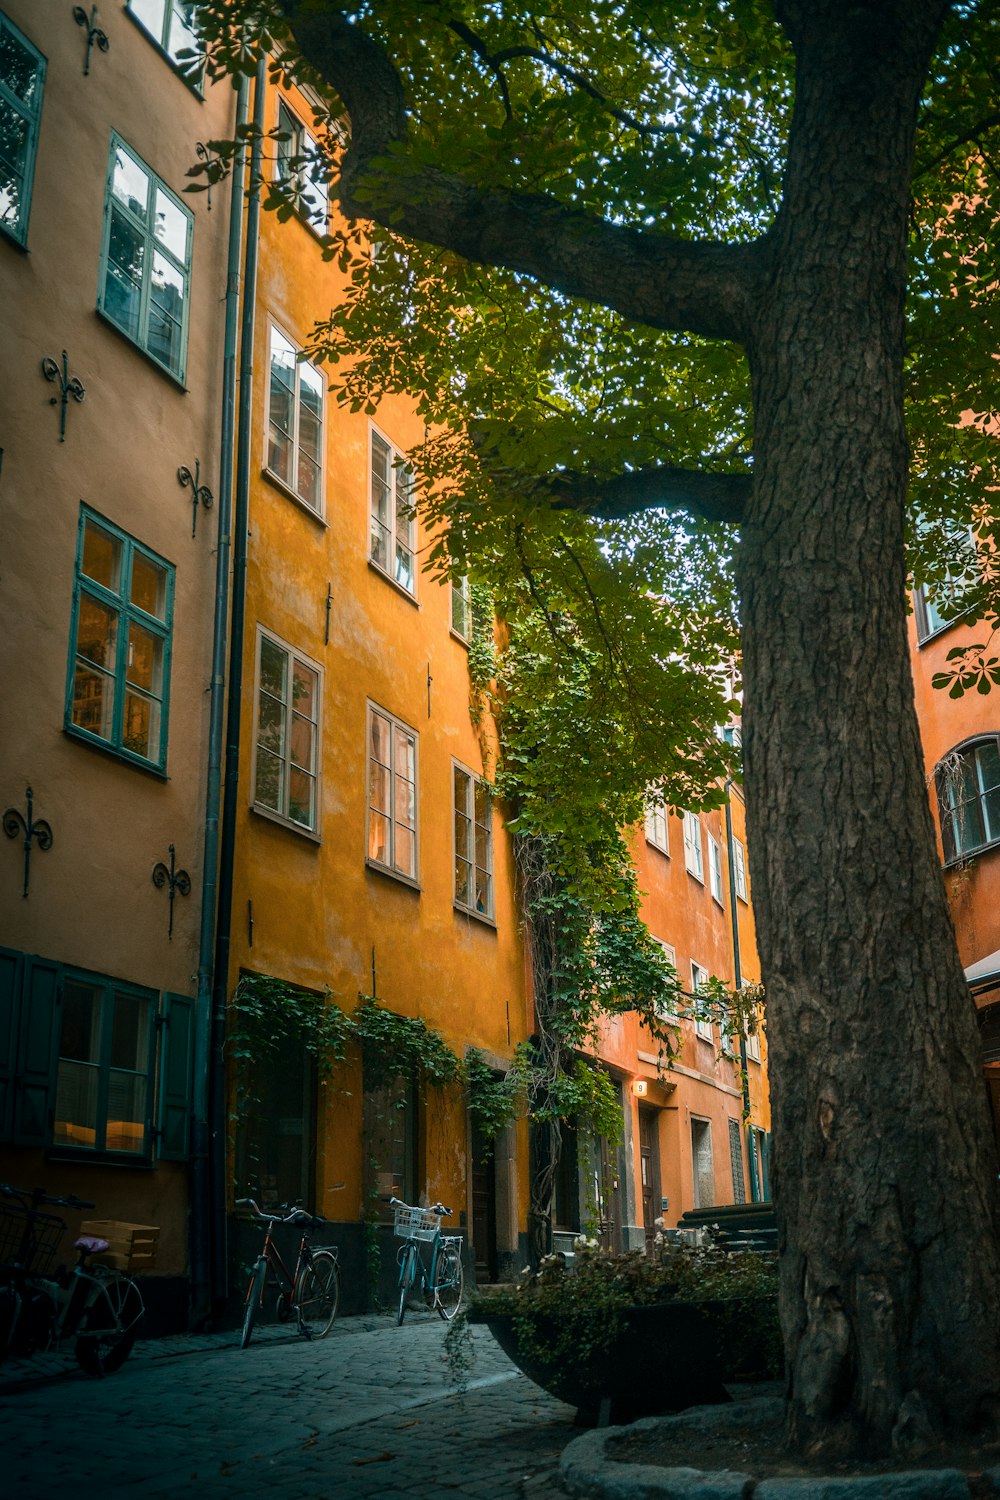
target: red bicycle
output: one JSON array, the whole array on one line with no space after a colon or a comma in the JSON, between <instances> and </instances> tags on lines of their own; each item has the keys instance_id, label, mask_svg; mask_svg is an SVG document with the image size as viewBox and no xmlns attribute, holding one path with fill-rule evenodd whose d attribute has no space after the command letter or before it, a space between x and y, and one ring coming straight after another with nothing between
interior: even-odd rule
<instances>
[{"instance_id":1,"label":"red bicycle","mask_svg":"<svg viewBox=\"0 0 1000 1500\"><path fill-rule=\"evenodd\" d=\"M311 1214L300 1206L278 1205L268 1210L261 1210L254 1199L237 1199L238 1205L249 1207L256 1219L266 1225L263 1248L254 1265L247 1290L241 1342L243 1350L249 1345L258 1312L262 1307L269 1268L273 1271L280 1285L276 1308L279 1321L288 1322L294 1313L299 1333L308 1339L324 1337L331 1329L338 1310L340 1293L340 1275L337 1247L312 1247L311 1235L327 1221ZM274 1224L297 1223L303 1226L294 1271L289 1271L273 1239Z\"/></svg>"}]
</instances>

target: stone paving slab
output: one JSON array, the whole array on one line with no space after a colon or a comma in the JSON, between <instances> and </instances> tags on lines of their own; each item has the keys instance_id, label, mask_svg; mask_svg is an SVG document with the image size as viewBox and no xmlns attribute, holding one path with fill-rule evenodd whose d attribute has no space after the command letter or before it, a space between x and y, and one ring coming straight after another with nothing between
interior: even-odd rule
<instances>
[{"instance_id":1,"label":"stone paving slab","mask_svg":"<svg viewBox=\"0 0 1000 1500\"><path fill-rule=\"evenodd\" d=\"M286 1329L263 1329L244 1352L235 1333L141 1343L120 1372L101 1381L86 1376L70 1360L35 1361L0 1367L0 1493L24 1500L66 1500L66 1496L159 1500L193 1491L206 1500L250 1500L257 1495L279 1500L417 1500L450 1494L485 1500L558 1500L558 1456L573 1434L571 1409L549 1397L516 1371L485 1329L472 1330L476 1359L464 1394L451 1385L444 1347L445 1327L437 1317L417 1314L398 1329L392 1317L339 1319L327 1340L308 1343Z\"/></svg>"}]
</instances>

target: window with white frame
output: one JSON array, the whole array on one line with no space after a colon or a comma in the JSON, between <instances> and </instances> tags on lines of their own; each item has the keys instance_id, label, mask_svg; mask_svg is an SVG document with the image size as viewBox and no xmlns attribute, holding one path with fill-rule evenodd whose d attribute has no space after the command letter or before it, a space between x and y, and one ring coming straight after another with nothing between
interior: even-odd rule
<instances>
[{"instance_id":1,"label":"window with white frame","mask_svg":"<svg viewBox=\"0 0 1000 1500\"><path fill-rule=\"evenodd\" d=\"M190 296L193 218L190 211L119 137L113 133L107 182L98 303L99 310L137 345L179 380L184 380Z\"/></svg>"},{"instance_id":2,"label":"window with white frame","mask_svg":"<svg viewBox=\"0 0 1000 1500\"><path fill-rule=\"evenodd\" d=\"M367 859L370 863L398 875L415 881L417 877L417 735L412 729L385 711L369 704L368 713L368 819Z\"/></svg>"},{"instance_id":3,"label":"window with white frame","mask_svg":"<svg viewBox=\"0 0 1000 1500\"><path fill-rule=\"evenodd\" d=\"M665 996L657 1005L658 1011L662 1018L670 1021L677 1022L679 1018L675 1005L672 1000L673 991L669 991L670 999ZM650 934L654 943L660 947L666 961L674 971L676 977L676 953L673 946L652 934Z\"/></svg>"},{"instance_id":4,"label":"window with white frame","mask_svg":"<svg viewBox=\"0 0 1000 1500\"><path fill-rule=\"evenodd\" d=\"M319 748L322 669L260 626L257 638L257 654L253 806L301 830L317 832L319 823Z\"/></svg>"},{"instance_id":5,"label":"window with white frame","mask_svg":"<svg viewBox=\"0 0 1000 1500\"><path fill-rule=\"evenodd\" d=\"M1000 841L1000 737L993 735L967 744L952 751L939 763L935 771L939 818L941 829L945 863L951 863Z\"/></svg>"},{"instance_id":6,"label":"window with white frame","mask_svg":"<svg viewBox=\"0 0 1000 1500\"><path fill-rule=\"evenodd\" d=\"M698 814L693 812L685 812L683 816L683 829L685 864L687 871L700 881L704 883L704 865L701 824Z\"/></svg>"},{"instance_id":7,"label":"window with white frame","mask_svg":"<svg viewBox=\"0 0 1000 1500\"><path fill-rule=\"evenodd\" d=\"M718 904L723 905L723 883L721 845L710 834L708 838L709 858L709 877L711 894Z\"/></svg>"},{"instance_id":8,"label":"window with white frame","mask_svg":"<svg viewBox=\"0 0 1000 1500\"><path fill-rule=\"evenodd\" d=\"M408 593L415 594L415 539L414 476L403 455L377 432L371 428L371 513L370 560L375 566L388 575Z\"/></svg>"},{"instance_id":9,"label":"window with white frame","mask_svg":"<svg viewBox=\"0 0 1000 1500\"><path fill-rule=\"evenodd\" d=\"M127 0L127 9L147 33L156 42L186 80L196 86L201 85L203 64L198 57L181 56L182 53L201 53L201 45L195 27L196 0Z\"/></svg>"},{"instance_id":10,"label":"window with white frame","mask_svg":"<svg viewBox=\"0 0 1000 1500\"><path fill-rule=\"evenodd\" d=\"M980 576L975 535L969 527L953 527L944 533L952 551L954 566L945 570L944 577L932 586L918 585L914 590L914 603L918 641L922 644L961 619L969 611L963 597L978 581ZM926 522L918 521L918 529L928 530Z\"/></svg>"},{"instance_id":11,"label":"window with white frame","mask_svg":"<svg viewBox=\"0 0 1000 1500\"><path fill-rule=\"evenodd\" d=\"M323 234L327 230L330 211L328 182L316 140L283 100L279 101L277 153L275 168L275 181L289 192L298 210L311 226Z\"/></svg>"},{"instance_id":12,"label":"window with white frame","mask_svg":"<svg viewBox=\"0 0 1000 1500\"><path fill-rule=\"evenodd\" d=\"M468 576L458 577L451 580L451 628L464 642L470 642L472 635L472 615L471 588Z\"/></svg>"},{"instance_id":13,"label":"window with white frame","mask_svg":"<svg viewBox=\"0 0 1000 1500\"><path fill-rule=\"evenodd\" d=\"M647 843L658 849L662 853L669 854L668 814L665 805L654 800L647 800L644 821L644 832Z\"/></svg>"},{"instance_id":14,"label":"window with white frame","mask_svg":"<svg viewBox=\"0 0 1000 1500\"><path fill-rule=\"evenodd\" d=\"M691 966L691 992L694 998L695 1034L701 1039L711 1042L713 1038L713 1025L710 1014L702 997L707 987L709 979L708 969L692 961Z\"/></svg>"},{"instance_id":15,"label":"window with white frame","mask_svg":"<svg viewBox=\"0 0 1000 1500\"><path fill-rule=\"evenodd\" d=\"M323 437L324 381L319 372L310 364L299 359L295 346L273 325L270 330L266 466L269 472L319 515L323 509Z\"/></svg>"},{"instance_id":16,"label":"window with white frame","mask_svg":"<svg viewBox=\"0 0 1000 1500\"><path fill-rule=\"evenodd\" d=\"M494 914L492 807L491 789L481 778L453 763L454 850L455 866L455 905L466 911L492 919Z\"/></svg>"},{"instance_id":17,"label":"window with white frame","mask_svg":"<svg viewBox=\"0 0 1000 1500\"><path fill-rule=\"evenodd\" d=\"M743 901L748 902L748 889L745 852L742 842L734 837L732 841L732 850L734 881L737 897Z\"/></svg>"}]
</instances>

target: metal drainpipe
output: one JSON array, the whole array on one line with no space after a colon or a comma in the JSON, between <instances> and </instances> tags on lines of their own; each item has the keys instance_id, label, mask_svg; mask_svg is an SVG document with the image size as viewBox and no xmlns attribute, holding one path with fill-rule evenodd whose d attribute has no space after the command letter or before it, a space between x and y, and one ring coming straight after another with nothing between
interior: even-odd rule
<instances>
[{"instance_id":1,"label":"metal drainpipe","mask_svg":"<svg viewBox=\"0 0 1000 1500\"><path fill-rule=\"evenodd\" d=\"M726 800L725 813L733 948L735 972L734 990L738 993L742 988L741 963L733 841L731 798L732 778L727 778L724 787ZM752 1201L757 1202L761 1200L760 1186L756 1169L749 1118L750 1102L746 1037L741 1027L740 1036L740 1053L744 1110L747 1122L748 1155Z\"/></svg>"},{"instance_id":2,"label":"metal drainpipe","mask_svg":"<svg viewBox=\"0 0 1000 1500\"><path fill-rule=\"evenodd\" d=\"M266 85L266 57L261 54L254 86L253 135L246 225L239 368L239 397L236 436L236 468L233 525L233 565L228 692L213 995L209 1098L212 1232L212 1291L216 1302L225 1300L228 1290L227 1216L227 1086L224 1052L230 955L242 695L248 533L254 334L260 212L260 189Z\"/></svg>"},{"instance_id":3,"label":"metal drainpipe","mask_svg":"<svg viewBox=\"0 0 1000 1500\"><path fill-rule=\"evenodd\" d=\"M191 1320L201 1323L211 1312L209 1141L208 1107L212 1009L212 977L214 957L224 701L231 536L236 369L245 154L242 150L234 161L231 180L228 255L225 306L222 413L218 495L216 573L211 676L201 914L197 987L192 1124L190 1249L191 1263ZM237 82L236 131L243 129L248 113L249 80L242 75Z\"/></svg>"}]
</instances>

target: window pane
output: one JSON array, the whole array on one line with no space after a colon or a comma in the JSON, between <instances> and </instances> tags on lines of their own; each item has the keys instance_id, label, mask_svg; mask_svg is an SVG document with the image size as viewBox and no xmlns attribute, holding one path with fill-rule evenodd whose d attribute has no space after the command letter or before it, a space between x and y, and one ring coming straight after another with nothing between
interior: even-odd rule
<instances>
[{"instance_id":1,"label":"window pane","mask_svg":"<svg viewBox=\"0 0 1000 1500\"><path fill-rule=\"evenodd\" d=\"M476 879L476 910L484 915L492 916L493 910L492 887L492 879L488 872L477 868Z\"/></svg>"},{"instance_id":2,"label":"window pane","mask_svg":"<svg viewBox=\"0 0 1000 1500\"><path fill-rule=\"evenodd\" d=\"M164 30L165 11L168 0L129 0L129 9L143 24L146 28L157 40L162 42Z\"/></svg>"},{"instance_id":3,"label":"window pane","mask_svg":"<svg viewBox=\"0 0 1000 1500\"><path fill-rule=\"evenodd\" d=\"M412 877L415 875L415 840L412 830L397 826L395 833L395 854L394 867L398 871Z\"/></svg>"},{"instance_id":4,"label":"window pane","mask_svg":"<svg viewBox=\"0 0 1000 1500\"><path fill-rule=\"evenodd\" d=\"M298 660L293 661L292 706L296 712L314 721L317 716L317 691L318 679L317 674Z\"/></svg>"},{"instance_id":5,"label":"window pane","mask_svg":"<svg viewBox=\"0 0 1000 1500\"><path fill-rule=\"evenodd\" d=\"M306 454L301 451L299 453L295 488L301 499L317 510L320 508L321 496L320 470L317 464Z\"/></svg>"},{"instance_id":6,"label":"window pane","mask_svg":"<svg viewBox=\"0 0 1000 1500\"><path fill-rule=\"evenodd\" d=\"M298 715L293 715L291 737L291 760L294 765L310 772L314 769L314 754L315 728L312 722Z\"/></svg>"},{"instance_id":7,"label":"window pane","mask_svg":"<svg viewBox=\"0 0 1000 1500\"><path fill-rule=\"evenodd\" d=\"M371 558L380 568L387 569L389 557L390 535L388 528L373 519L371 542Z\"/></svg>"},{"instance_id":8,"label":"window pane","mask_svg":"<svg viewBox=\"0 0 1000 1500\"><path fill-rule=\"evenodd\" d=\"M100 991L97 987L68 977L63 984L62 1020L59 1051L62 1058L85 1062L98 1062L99 1056Z\"/></svg>"},{"instance_id":9,"label":"window pane","mask_svg":"<svg viewBox=\"0 0 1000 1500\"><path fill-rule=\"evenodd\" d=\"M260 679L263 691L284 702L286 695L287 652L266 637L261 636Z\"/></svg>"},{"instance_id":10,"label":"window pane","mask_svg":"<svg viewBox=\"0 0 1000 1500\"><path fill-rule=\"evenodd\" d=\"M390 775L389 770L371 759L369 769L369 800L371 807L382 813L389 814L389 791Z\"/></svg>"},{"instance_id":11,"label":"window pane","mask_svg":"<svg viewBox=\"0 0 1000 1500\"><path fill-rule=\"evenodd\" d=\"M398 727L395 727L395 755L394 770L398 776L404 777L411 782L415 779L415 743L413 737Z\"/></svg>"},{"instance_id":12,"label":"window pane","mask_svg":"<svg viewBox=\"0 0 1000 1500\"><path fill-rule=\"evenodd\" d=\"M97 1101L99 1073L98 1067L60 1059L58 1063L53 1144L60 1145L95 1148L97 1144Z\"/></svg>"},{"instance_id":13,"label":"window pane","mask_svg":"<svg viewBox=\"0 0 1000 1500\"><path fill-rule=\"evenodd\" d=\"M472 905L472 877L471 866L467 860L456 857L455 866L455 899L457 903L467 907Z\"/></svg>"},{"instance_id":14,"label":"window pane","mask_svg":"<svg viewBox=\"0 0 1000 1500\"><path fill-rule=\"evenodd\" d=\"M488 870L490 865L489 837L486 830L477 825L475 842L476 850L476 865L481 870Z\"/></svg>"},{"instance_id":15,"label":"window pane","mask_svg":"<svg viewBox=\"0 0 1000 1500\"><path fill-rule=\"evenodd\" d=\"M145 1149L145 1127L147 1082L145 1076L137 1076L133 1073L122 1073L112 1070L109 1075L108 1090L108 1105L105 1144L107 1150L143 1153Z\"/></svg>"},{"instance_id":16,"label":"window pane","mask_svg":"<svg viewBox=\"0 0 1000 1500\"><path fill-rule=\"evenodd\" d=\"M129 210L139 218L146 219L148 210L149 192L149 177L147 173L131 155L119 145L115 152L115 161L112 180L112 191L115 197L128 206Z\"/></svg>"},{"instance_id":17,"label":"window pane","mask_svg":"<svg viewBox=\"0 0 1000 1500\"><path fill-rule=\"evenodd\" d=\"M372 712L370 727L370 748L372 756L382 764L387 766L390 761L390 728L389 721L379 714Z\"/></svg>"},{"instance_id":18,"label":"window pane","mask_svg":"<svg viewBox=\"0 0 1000 1500\"><path fill-rule=\"evenodd\" d=\"M199 41L193 27L195 5L192 0L173 0L172 11L169 33L166 45L171 57L176 61L181 51L201 51ZM183 71L196 81L200 76L200 66L189 59L185 59L181 65Z\"/></svg>"},{"instance_id":19,"label":"window pane","mask_svg":"<svg viewBox=\"0 0 1000 1500\"><path fill-rule=\"evenodd\" d=\"M108 263L104 286L104 310L133 339L138 339L140 311L142 271L145 252L145 243L139 231L114 210L111 219Z\"/></svg>"},{"instance_id":20,"label":"window pane","mask_svg":"<svg viewBox=\"0 0 1000 1500\"><path fill-rule=\"evenodd\" d=\"M0 16L0 77L11 92L30 108L36 104L39 84L39 72L36 58L13 33Z\"/></svg>"},{"instance_id":21,"label":"window pane","mask_svg":"<svg viewBox=\"0 0 1000 1500\"><path fill-rule=\"evenodd\" d=\"M388 853L389 825L388 818L372 810L369 814L369 828L368 857L377 863L388 864L389 860Z\"/></svg>"},{"instance_id":22,"label":"window pane","mask_svg":"<svg viewBox=\"0 0 1000 1500\"><path fill-rule=\"evenodd\" d=\"M390 511L391 486L390 481L390 449L377 434L372 433L372 515L387 529L391 521Z\"/></svg>"},{"instance_id":23,"label":"window pane","mask_svg":"<svg viewBox=\"0 0 1000 1500\"><path fill-rule=\"evenodd\" d=\"M262 691L259 700L258 733L258 743L275 755L283 757L285 749L286 712L284 704Z\"/></svg>"},{"instance_id":24,"label":"window pane","mask_svg":"<svg viewBox=\"0 0 1000 1500\"><path fill-rule=\"evenodd\" d=\"M315 827L315 778L306 771L293 766L290 773L289 784L289 801L288 816L294 821L310 829Z\"/></svg>"},{"instance_id":25,"label":"window pane","mask_svg":"<svg viewBox=\"0 0 1000 1500\"><path fill-rule=\"evenodd\" d=\"M114 672L116 664L117 613L81 589L76 648L78 654L88 662Z\"/></svg>"},{"instance_id":26,"label":"window pane","mask_svg":"<svg viewBox=\"0 0 1000 1500\"><path fill-rule=\"evenodd\" d=\"M147 341L149 351L176 373L180 369L182 348L184 285L184 277L161 252L155 251L153 256L148 334Z\"/></svg>"},{"instance_id":27,"label":"window pane","mask_svg":"<svg viewBox=\"0 0 1000 1500\"><path fill-rule=\"evenodd\" d=\"M122 731L122 746L136 754L152 759L158 759L160 746L160 706L158 700L130 690L126 690Z\"/></svg>"},{"instance_id":28,"label":"window pane","mask_svg":"<svg viewBox=\"0 0 1000 1500\"><path fill-rule=\"evenodd\" d=\"M130 597L131 603L141 608L146 612L162 620L164 616L166 589L166 571L137 550L133 552Z\"/></svg>"},{"instance_id":29,"label":"window pane","mask_svg":"<svg viewBox=\"0 0 1000 1500\"><path fill-rule=\"evenodd\" d=\"M412 593L414 585L414 568L412 551L397 540L395 563L395 580Z\"/></svg>"},{"instance_id":30,"label":"window pane","mask_svg":"<svg viewBox=\"0 0 1000 1500\"><path fill-rule=\"evenodd\" d=\"M82 570L85 575L116 593L119 588L121 553L121 542L87 519L84 526Z\"/></svg>"},{"instance_id":31,"label":"window pane","mask_svg":"<svg viewBox=\"0 0 1000 1500\"><path fill-rule=\"evenodd\" d=\"M129 629L129 651L126 678L129 684L144 689L148 692L158 696L161 691L163 644L161 639L135 623L131 623Z\"/></svg>"},{"instance_id":32,"label":"window pane","mask_svg":"<svg viewBox=\"0 0 1000 1500\"><path fill-rule=\"evenodd\" d=\"M150 1002L145 998L118 991L114 997L110 1061L113 1068L144 1071L147 1063L148 1051Z\"/></svg>"},{"instance_id":33,"label":"window pane","mask_svg":"<svg viewBox=\"0 0 1000 1500\"><path fill-rule=\"evenodd\" d=\"M154 216L154 232L157 238L181 264L185 264L187 259L188 219L182 210L159 186L155 193Z\"/></svg>"},{"instance_id":34,"label":"window pane","mask_svg":"<svg viewBox=\"0 0 1000 1500\"><path fill-rule=\"evenodd\" d=\"M414 827L415 817L415 789L413 784L397 776L394 785L395 789L394 798L394 814L397 824L410 828Z\"/></svg>"},{"instance_id":35,"label":"window pane","mask_svg":"<svg viewBox=\"0 0 1000 1500\"><path fill-rule=\"evenodd\" d=\"M471 826L469 820L460 810L456 808L454 816L454 832L456 857L466 862L471 859Z\"/></svg>"},{"instance_id":36,"label":"window pane","mask_svg":"<svg viewBox=\"0 0 1000 1500\"><path fill-rule=\"evenodd\" d=\"M29 135L29 124L8 100L0 98L0 221L10 228L17 226L20 218L23 193L23 185Z\"/></svg>"},{"instance_id":37,"label":"window pane","mask_svg":"<svg viewBox=\"0 0 1000 1500\"><path fill-rule=\"evenodd\" d=\"M113 735L114 679L107 674L78 662L75 668L71 720L73 724L110 741Z\"/></svg>"},{"instance_id":38,"label":"window pane","mask_svg":"<svg viewBox=\"0 0 1000 1500\"><path fill-rule=\"evenodd\" d=\"M262 746L258 744L256 756L254 795L255 802L276 812L281 812L281 799L282 761Z\"/></svg>"}]
</instances>

